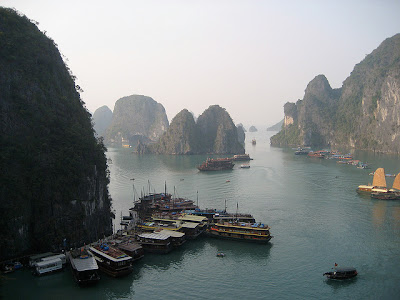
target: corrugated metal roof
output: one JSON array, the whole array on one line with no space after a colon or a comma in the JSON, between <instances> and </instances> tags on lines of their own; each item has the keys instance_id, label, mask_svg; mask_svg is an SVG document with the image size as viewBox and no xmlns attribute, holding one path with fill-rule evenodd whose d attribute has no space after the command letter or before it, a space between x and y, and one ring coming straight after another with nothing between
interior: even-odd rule
<instances>
[{"instance_id":1,"label":"corrugated metal roof","mask_svg":"<svg viewBox=\"0 0 400 300\"><path fill-rule=\"evenodd\" d=\"M77 271L82 272L80 271L93 270L97 270L98 268L97 262L96 261L93 256L89 256L85 258L74 258L70 257L70 261Z\"/></svg>"},{"instance_id":2,"label":"corrugated metal roof","mask_svg":"<svg viewBox=\"0 0 400 300\"><path fill-rule=\"evenodd\" d=\"M193 215L185 214L187 215L183 215L178 218L178 219L187 221L198 222L206 221L207 219L207 217Z\"/></svg>"},{"instance_id":3,"label":"corrugated metal roof","mask_svg":"<svg viewBox=\"0 0 400 300\"><path fill-rule=\"evenodd\" d=\"M163 229L165 230L162 230L158 233L168 235L172 237L183 237L185 234L184 233L175 231L167 230Z\"/></svg>"},{"instance_id":4,"label":"corrugated metal roof","mask_svg":"<svg viewBox=\"0 0 400 300\"><path fill-rule=\"evenodd\" d=\"M182 227L185 228L190 228L194 229L195 228L200 225L198 224L200 223L186 222L182 224Z\"/></svg>"},{"instance_id":5,"label":"corrugated metal roof","mask_svg":"<svg viewBox=\"0 0 400 300\"><path fill-rule=\"evenodd\" d=\"M139 235L139 237L153 239L161 240L165 240L169 238L171 236L159 233L143 233Z\"/></svg>"}]
</instances>

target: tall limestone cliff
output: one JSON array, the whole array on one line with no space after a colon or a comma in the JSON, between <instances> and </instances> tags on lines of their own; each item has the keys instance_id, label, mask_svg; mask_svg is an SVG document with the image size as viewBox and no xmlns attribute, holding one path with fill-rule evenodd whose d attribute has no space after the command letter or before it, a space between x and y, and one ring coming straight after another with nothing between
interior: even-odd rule
<instances>
[{"instance_id":1,"label":"tall limestone cliff","mask_svg":"<svg viewBox=\"0 0 400 300\"><path fill-rule=\"evenodd\" d=\"M184 109L176 115L173 119L167 131L162 135L157 143L153 147L151 152L157 153L180 154L196 154L200 152L199 137L200 135L192 114L186 109Z\"/></svg>"},{"instance_id":2,"label":"tall limestone cliff","mask_svg":"<svg viewBox=\"0 0 400 300\"><path fill-rule=\"evenodd\" d=\"M166 113L164 107L151 98L143 95L131 95L117 100L114 109L111 125L107 130L105 136L105 142L107 145L118 146L135 146L139 143L145 143L157 141L160 136L166 131L169 125Z\"/></svg>"},{"instance_id":3,"label":"tall limestone cliff","mask_svg":"<svg viewBox=\"0 0 400 300\"><path fill-rule=\"evenodd\" d=\"M246 144L245 143L245 130L242 124L240 123L236 125L238 137L238 142L242 145Z\"/></svg>"},{"instance_id":4,"label":"tall limestone cliff","mask_svg":"<svg viewBox=\"0 0 400 300\"><path fill-rule=\"evenodd\" d=\"M237 129L229 115L224 109L216 105L210 107L200 115L196 124L193 117L189 111L185 109L178 113L171 122L170 126L157 143L144 147L140 145L138 152L143 153L174 154L199 154L212 153L217 154L240 153L244 153L244 148L238 141Z\"/></svg>"},{"instance_id":5,"label":"tall limestone cliff","mask_svg":"<svg viewBox=\"0 0 400 300\"><path fill-rule=\"evenodd\" d=\"M92 118L94 125L94 129L98 136L104 136L105 131L107 130L111 123L112 119L112 111L106 106L102 106L95 111L92 117Z\"/></svg>"},{"instance_id":6,"label":"tall limestone cliff","mask_svg":"<svg viewBox=\"0 0 400 300\"><path fill-rule=\"evenodd\" d=\"M0 123L0 170L0 260L38 251L55 250L65 242L67 246L80 245L97 239L112 232L111 200L107 188L108 182L107 167L103 144L95 138L89 113L84 107L72 76L64 63L54 42L44 34L26 17L10 9L0 7Z\"/></svg>"},{"instance_id":7,"label":"tall limestone cliff","mask_svg":"<svg viewBox=\"0 0 400 300\"><path fill-rule=\"evenodd\" d=\"M212 105L201 114L198 119L197 122L201 135L201 143L203 152L208 153L222 154L235 153L244 153L244 148L238 141L237 130L228 112L223 108L217 105Z\"/></svg>"},{"instance_id":8,"label":"tall limestone cliff","mask_svg":"<svg viewBox=\"0 0 400 300\"><path fill-rule=\"evenodd\" d=\"M297 145L343 147L396 153L400 152L400 33L391 38L387 39L361 62L357 64L351 74L344 82L340 89L332 89L324 76L320 75L311 81L307 87L304 98L295 103L287 103L284 107L285 113L284 126L281 132L271 138L271 144L276 146Z\"/></svg>"}]
</instances>

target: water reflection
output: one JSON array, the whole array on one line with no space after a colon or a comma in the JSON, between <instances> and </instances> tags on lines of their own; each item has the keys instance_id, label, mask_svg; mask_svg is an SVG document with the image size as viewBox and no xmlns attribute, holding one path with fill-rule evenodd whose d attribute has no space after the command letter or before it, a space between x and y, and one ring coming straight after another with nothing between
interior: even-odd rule
<instances>
[{"instance_id":1,"label":"water reflection","mask_svg":"<svg viewBox=\"0 0 400 300\"><path fill-rule=\"evenodd\" d=\"M271 248L272 248L272 243L265 244L249 243L236 241L232 241L213 238L207 239L207 243L215 250L215 255L219 252L223 252L230 258L236 259L249 258L257 260L263 259L267 259L269 257Z\"/></svg>"},{"instance_id":2,"label":"water reflection","mask_svg":"<svg viewBox=\"0 0 400 300\"><path fill-rule=\"evenodd\" d=\"M374 204L372 211L372 215L373 223L375 226L380 227L382 226L385 220L386 210L387 202L385 201L376 201Z\"/></svg>"},{"instance_id":3,"label":"water reflection","mask_svg":"<svg viewBox=\"0 0 400 300\"><path fill-rule=\"evenodd\" d=\"M343 288L348 287L356 283L358 279L357 275L356 277L350 278L351 279L342 280L326 279L326 284L330 286L335 294L338 291Z\"/></svg>"},{"instance_id":4,"label":"water reflection","mask_svg":"<svg viewBox=\"0 0 400 300\"><path fill-rule=\"evenodd\" d=\"M188 240L184 245L177 249L175 249L171 252L167 254L156 254L146 253L144 258L139 262L137 264L137 269L149 268L163 270L167 270L172 266L176 267L181 265L185 257L195 255L202 251L206 244L206 237L201 237L195 240Z\"/></svg>"}]
</instances>

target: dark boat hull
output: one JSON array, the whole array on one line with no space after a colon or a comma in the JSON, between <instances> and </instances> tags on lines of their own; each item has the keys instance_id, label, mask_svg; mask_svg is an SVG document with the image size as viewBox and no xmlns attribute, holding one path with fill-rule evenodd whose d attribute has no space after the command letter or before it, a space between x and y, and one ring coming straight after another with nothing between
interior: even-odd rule
<instances>
[{"instance_id":1,"label":"dark boat hull","mask_svg":"<svg viewBox=\"0 0 400 300\"><path fill-rule=\"evenodd\" d=\"M132 273L133 269L132 265L123 269L114 269L109 267L106 263L102 263L98 262L99 269L103 272L112 277L116 277L114 278L125 276L131 273Z\"/></svg>"}]
</instances>

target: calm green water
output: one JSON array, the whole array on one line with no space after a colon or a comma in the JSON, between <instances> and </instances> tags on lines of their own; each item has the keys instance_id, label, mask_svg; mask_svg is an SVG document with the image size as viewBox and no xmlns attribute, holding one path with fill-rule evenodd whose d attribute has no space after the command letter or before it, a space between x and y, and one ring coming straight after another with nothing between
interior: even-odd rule
<instances>
[{"instance_id":1,"label":"calm green water","mask_svg":"<svg viewBox=\"0 0 400 300\"><path fill-rule=\"evenodd\" d=\"M104 275L96 287L80 288L76 286L69 271L40 278L33 277L28 271L20 271L6 277L2 282L0 295L7 299L277 299L400 299L400 202L376 200L361 197L355 192L356 186L373 181L368 173L379 167L384 167L387 173L400 172L400 161L397 157L377 155L370 153L355 153L355 158L372 163L372 170L361 170L352 166L336 164L335 160L323 160L294 155L291 149L269 148L269 132L247 133L246 151L252 157L251 168L212 173L201 173L194 167L204 160L207 156L169 156L135 155L128 149L109 149L108 157L112 158L110 191L117 218L115 223L119 224L120 212L126 214L133 202L133 183L139 195L142 189L153 191L162 192L166 180L168 192L196 200L198 190L199 205L203 208L223 209L226 199L228 210L234 212L238 202L240 211L252 213L256 219L270 225L273 238L269 245L258 245L204 238L186 243L181 249L166 255L148 255L135 265L135 271L129 276L119 279L111 279ZM329 282L321 275L332 267L335 262L342 266L355 266L360 274L354 280L341 282ZM218 250L227 254L224 258L215 257ZM255 136L258 144L253 147L250 142ZM387 178L390 187L393 179Z\"/></svg>"}]
</instances>

